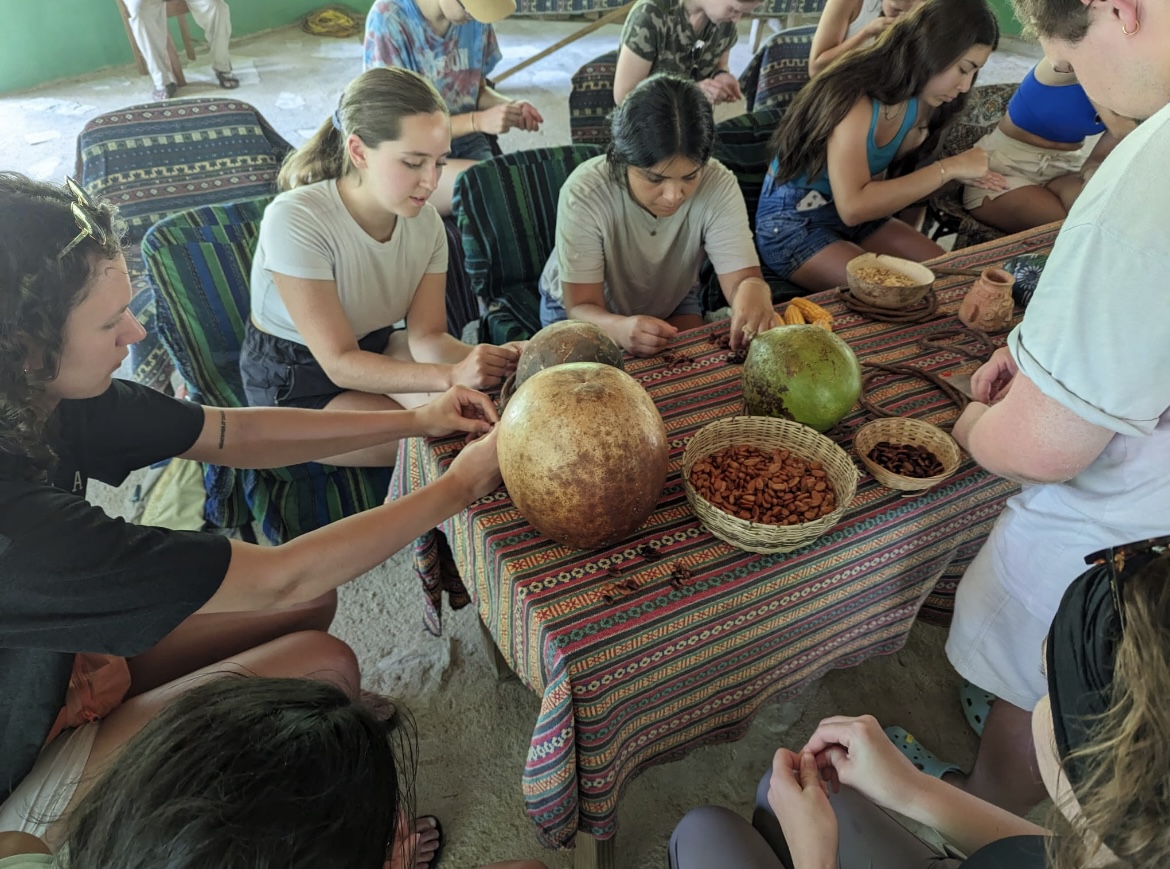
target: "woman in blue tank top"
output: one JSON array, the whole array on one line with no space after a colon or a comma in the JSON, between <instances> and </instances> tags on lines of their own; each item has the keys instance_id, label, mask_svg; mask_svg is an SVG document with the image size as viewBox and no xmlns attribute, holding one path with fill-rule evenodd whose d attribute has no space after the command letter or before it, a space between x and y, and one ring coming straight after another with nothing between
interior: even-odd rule
<instances>
[{"instance_id":1,"label":"woman in blue tank top","mask_svg":"<svg viewBox=\"0 0 1170 869\"><path fill-rule=\"evenodd\" d=\"M1007 188L999 191L967 186L964 191L964 206L977 219L1009 234L1064 219L1085 183L1120 139L1135 124L1094 106L1072 72L1059 70L1045 57L1025 76L996 129L976 143L988 152L991 168L1006 177ZM1103 134L1086 155L1086 138Z\"/></svg>"},{"instance_id":2,"label":"woman in blue tank top","mask_svg":"<svg viewBox=\"0 0 1170 869\"><path fill-rule=\"evenodd\" d=\"M1005 181L988 167L986 152L978 148L914 169L934 152L951 122L960 113L978 72L998 42L997 22L984 0L929 0L890 26L874 45L853 51L812 80L796 98L771 139L773 158L757 210L756 243L763 260L774 272L811 292L845 284L847 262L868 250L922 261L942 254L943 248L892 215L931 194L950 179L999 189Z\"/></svg>"}]
</instances>

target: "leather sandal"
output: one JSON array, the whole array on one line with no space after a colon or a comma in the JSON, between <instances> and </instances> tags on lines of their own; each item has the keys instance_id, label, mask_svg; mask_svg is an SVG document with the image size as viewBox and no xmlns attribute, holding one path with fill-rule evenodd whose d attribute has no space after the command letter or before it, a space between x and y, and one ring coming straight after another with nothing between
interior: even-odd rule
<instances>
[{"instance_id":1,"label":"leather sandal","mask_svg":"<svg viewBox=\"0 0 1170 869\"><path fill-rule=\"evenodd\" d=\"M238 87L240 83L238 78L230 71L224 71L214 70L221 88L228 89L234 89Z\"/></svg>"},{"instance_id":2,"label":"leather sandal","mask_svg":"<svg viewBox=\"0 0 1170 869\"><path fill-rule=\"evenodd\" d=\"M174 98L177 92L177 84L173 82L169 82L164 87L154 89L152 93L152 98L156 101L164 101Z\"/></svg>"}]
</instances>

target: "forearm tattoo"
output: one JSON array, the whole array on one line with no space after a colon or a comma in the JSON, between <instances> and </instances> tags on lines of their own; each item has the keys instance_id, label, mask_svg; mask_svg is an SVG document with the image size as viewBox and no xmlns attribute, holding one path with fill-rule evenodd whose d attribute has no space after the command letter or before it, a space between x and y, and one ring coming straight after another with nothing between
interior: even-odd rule
<instances>
[{"instance_id":1,"label":"forearm tattoo","mask_svg":"<svg viewBox=\"0 0 1170 869\"><path fill-rule=\"evenodd\" d=\"M224 448L226 429L226 415L223 409L219 410L220 420L220 427L219 434L218 449L222 450Z\"/></svg>"}]
</instances>

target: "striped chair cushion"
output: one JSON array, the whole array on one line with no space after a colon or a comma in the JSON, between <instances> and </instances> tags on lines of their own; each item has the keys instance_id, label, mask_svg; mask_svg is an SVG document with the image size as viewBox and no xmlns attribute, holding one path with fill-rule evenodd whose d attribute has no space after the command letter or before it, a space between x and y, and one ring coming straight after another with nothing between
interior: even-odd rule
<instances>
[{"instance_id":1,"label":"striped chair cushion","mask_svg":"<svg viewBox=\"0 0 1170 869\"><path fill-rule=\"evenodd\" d=\"M757 54L759 58L759 75L751 104L754 111L785 108L809 80L808 62L815 26L803 26L783 30L770 39Z\"/></svg>"},{"instance_id":2,"label":"striped chair cushion","mask_svg":"<svg viewBox=\"0 0 1170 869\"><path fill-rule=\"evenodd\" d=\"M495 343L528 337L539 329L538 279L555 244L557 205L561 186L578 164L602 152L598 146L583 145L535 149L511 153L475 164L458 177L455 189L456 205L465 258L465 267L472 290L489 309L481 322L481 339Z\"/></svg>"},{"instance_id":3,"label":"striped chair cushion","mask_svg":"<svg viewBox=\"0 0 1170 869\"><path fill-rule=\"evenodd\" d=\"M87 123L78 138L76 176L92 196L108 198L117 206L128 227L128 243L136 247L152 224L169 215L188 208L274 193L278 168L291 147L252 106L237 100L218 97L177 100L139 105L102 115ZM153 299L142 291L146 289L136 256L127 258L136 298L131 306L147 330L147 338L130 348L130 374L135 380L161 389L167 386L172 368L155 334Z\"/></svg>"},{"instance_id":4,"label":"striped chair cushion","mask_svg":"<svg viewBox=\"0 0 1170 869\"><path fill-rule=\"evenodd\" d=\"M597 57L581 67L572 77L569 101L569 119L572 144L588 144L607 145L610 139L608 117L615 107L613 91L618 51L612 51Z\"/></svg>"},{"instance_id":5,"label":"striped chair cushion","mask_svg":"<svg viewBox=\"0 0 1170 869\"><path fill-rule=\"evenodd\" d=\"M756 211L769 162L768 142L783 113L783 109L769 109L741 115L719 123L716 127L716 141L714 156L735 174L745 200L750 225L754 231ZM715 310L727 304L712 267L707 259L701 271L701 302L705 311ZM772 288L774 301L779 302L799 293L799 288L779 278L764 266L764 277Z\"/></svg>"},{"instance_id":6,"label":"striped chair cushion","mask_svg":"<svg viewBox=\"0 0 1170 869\"><path fill-rule=\"evenodd\" d=\"M249 307L249 277L262 214L271 197L264 197L234 203L199 208L173 215L153 226L142 241L142 254L154 288L159 333L194 400L213 406L240 407L245 405L238 364ZM269 540L279 543L335 520L382 503L388 490L391 469L352 469L314 463L264 470L238 470L205 464L206 520L214 526L232 528L257 519Z\"/></svg>"}]
</instances>

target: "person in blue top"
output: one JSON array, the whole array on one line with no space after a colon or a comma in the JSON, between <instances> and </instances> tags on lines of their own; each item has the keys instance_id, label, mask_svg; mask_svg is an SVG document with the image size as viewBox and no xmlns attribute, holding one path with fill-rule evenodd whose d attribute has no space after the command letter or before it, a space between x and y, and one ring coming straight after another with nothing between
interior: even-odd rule
<instances>
[{"instance_id":1,"label":"person in blue top","mask_svg":"<svg viewBox=\"0 0 1170 869\"><path fill-rule=\"evenodd\" d=\"M964 190L964 206L977 219L1009 234L1064 219L1085 184L1123 135L1133 129L1134 123L1096 106L1088 97L1071 69L1058 69L1045 57L1027 74L1009 102L1006 113L995 129L976 144L988 151L991 168L1006 177L1007 189L998 191L969 186ZM1086 140L1099 136L1090 149Z\"/></svg>"},{"instance_id":2,"label":"person in blue top","mask_svg":"<svg viewBox=\"0 0 1170 869\"><path fill-rule=\"evenodd\" d=\"M364 70L379 66L400 67L416 72L432 83L446 102L451 120L452 145L448 169L430 200L442 216L449 214L455 178L474 162L494 156L488 135L499 135L514 129L537 132L544 118L529 102L510 99L492 88L486 77L502 58L492 24L515 12L514 0L376 0L367 15L364 48Z\"/></svg>"},{"instance_id":3,"label":"person in blue top","mask_svg":"<svg viewBox=\"0 0 1170 869\"><path fill-rule=\"evenodd\" d=\"M773 157L757 209L756 242L762 259L775 273L812 292L846 284L846 263L867 250L922 261L944 252L937 244L892 215L926 197L951 179L1001 190L1005 179L988 169L987 153L979 147L915 169L935 152L947 129L963 108L967 94L998 41L997 21L984 0L929 0L891 25L874 45L851 52L805 86L779 124L770 144Z\"/></svg>"}]
</instances>

